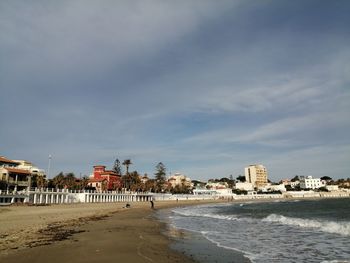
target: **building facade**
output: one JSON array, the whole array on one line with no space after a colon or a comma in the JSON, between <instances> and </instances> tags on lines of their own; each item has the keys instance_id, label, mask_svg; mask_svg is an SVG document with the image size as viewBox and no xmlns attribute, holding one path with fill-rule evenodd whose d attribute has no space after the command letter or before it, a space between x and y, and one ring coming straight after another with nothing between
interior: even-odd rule
<instances>
[{"instance_id":1,"label":"building facade","mask_svg":"<svg viewBox=\"0 0 350 263\"><path fill-rule=\"evenodd\" d=\"M314 178L311 176L300 176L300 188L303 189L317 189L325 186L326 184L319 178Z\"/></svg>"},{"instance_id":2,"label":"building facade","mask_svg":"<svg viewBox=\"0 0 350 263\"><path fill-rule=\"evenodd\" d=\"M181 186L192 187L191 179L188 177L180 173L175 173L175 174L170 176L168 180L168 182L172 188L175 188L177 186Z\"/></svg>"},{"instance_id":3,"label":"building facade","mask_svg":"<svg viewBox=\"0 0 350 263\"><path fill-rule=\"evenodd\" d=\"M90 176L88 184L88 186L94 188L98 191L100 192L105 191L109 191L113 190L120 189L122 185L121 180L121 175L119 175L114 171L110 170L106 170L106 166L101 165L97 165L93 167L93 172L92 176Z\"/></svg>"},{"instance_id":4,"label":"building facade","mask_svg":"<svg viewBox=\"0 0 350 263\"><path fill-rule=\"evenodd\" d=\"M250 165L247 167L245 167L245 174L246 182L251 183L253 186L258 188L266 186L266 185L268 182L267 168L260 164L253 164L255 165Z\"/></svg>"},{"instance_id":5,"label":"building facade","mask_svg":"<svg viewBox=\"0 0 350 263\"><path fill-rule=\"evenodd\" d=\"M27 161L21 160L12 160L7 158L3 156L0 156L0 189L10 191L20 191L25 190L31 187L32 177L35 176L40 176L45 177L45 173L44 170L38 168L31 163Z\"/></svg>"},{"instance_id":6,"label":"building facade","mask_svg":"<svg viewBox=\"0 0 350 263\"><path fill-rule=\"evenodd\" d=\"M39 168L32 163L28 161L24 160L13 160L18 163L20 164L16 167L19 169L21 169L25 170L30 171L31 174L34 175L40 176L45 178L46 176L45 172L44 170Z\"/></svg>"},{"instance_id":7,"label":"building facade","mask_svg":"<svg viewBox=\"0 0 350 263\"><path fill-rule=\"evenodd\" d=\"M235 185L235 189L247 191L253 191L254 189L253 185L252 183L244 182L237 182Z\"/></svg>"}]
</instances>

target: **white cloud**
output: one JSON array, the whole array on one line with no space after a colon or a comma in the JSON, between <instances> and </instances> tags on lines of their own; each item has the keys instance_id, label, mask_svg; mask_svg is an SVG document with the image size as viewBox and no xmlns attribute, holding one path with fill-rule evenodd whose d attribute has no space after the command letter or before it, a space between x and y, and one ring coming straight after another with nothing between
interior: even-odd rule
<instances>
[{"instance_id":1,"label":"white cloud","mask_svg":"<svg viewBox=\"0 0 350 263\"><path fill-rule=\"evenodd\" d=\"M6 1L0 3L0 53L3 58L0 62L0 84L6 95L1 97L0 110L9 116L6 129L1 129L1 148L11 152L25 154L40 159L44 152L55 154L58 167L74 167L78 170L89 169L94 162L109 162L116 155L133 158L149 171L149 164L161 159L191 176L220 176L242 170L245 164L264 161L275 175L274 168L285 166L290 153L296 149L306 151L322 144L330 148L350 144L346 133L349 129L349 51L347 39L340 35L324 32L311 41L309 32L286 30L273 23L260 25L244 13L257 6L252 2L245 6L245 1L230 2L196 1L70 1L25 3ZM268 21L271 5L258 5ZM326 155L315 154L315 165L325 159ZM198 116L202 118L201 122L191 121ZM275 161L279 153L284 161ZM309 165L301 160L301 169ZM312 154L304 154L304 158L312 158ZM244 8L232 9L243 3ZM340 157L341 153L336 151L335 157ZM288 29L298 29L288 24Z\"/></svg>"},{"instance_id":2,"label":"white cloud","mask_svg":"<svg viewBox=\"0 0 350 263\"><path fill-rule=\"evenodd\" d=\"M31 75L39 71L49 75L66 74L73 70L75 75L81 70L85 74L89 74L110 69L111 66L115 67L122 66L130 61L141 57L154 55L169 44L179 40L196 29L202 21L209 18L222 10L222 5L213 3L209 1L200 2L139 1L105 1L101 2L89 1L62 1L58 3L38 3L34 4L2 3L0 29L2 33L0 37L0 46L8 50L8 66L16 70L29 71Z\"/></svg>"}]
</instances>

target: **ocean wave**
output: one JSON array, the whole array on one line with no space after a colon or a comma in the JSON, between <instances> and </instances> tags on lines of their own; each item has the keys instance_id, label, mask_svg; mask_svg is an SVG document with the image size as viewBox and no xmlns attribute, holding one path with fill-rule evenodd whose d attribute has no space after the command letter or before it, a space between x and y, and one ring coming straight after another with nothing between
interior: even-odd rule
<instances>
[{"instance_id":1,"label":"ocean wave","mask_svg":"<svg viewBox=\"0 0 350 263\"><path fill-rule=\"evenodd\" d=\"M248 258L251 263L255 263L255 259L258 257L256 255L250 252L244 251L246 250L238 249L238 248L225 245L222 245L220 242L213 239L208 236L207 234L211 232L207 232L203 231L202 233L203 237L204 237L209 241L214 244L218 247L230 250L233 250L241 253L245 256L244 257Z\"/></svg>"},{"instance_id":2,"label":"ocean wave","mask_svg":"<svg viewBox=\"0 0 350 263\"><path fill-rule=\"evenodd\" d=\"M350 260L325 260L327 261L323 261L320 263L350 263Z\"/></svg>"},{"instance_id":3,"label":"ocean wave","mask_svg":"<svg viewBox=\"0 0 350 263\"><path fill-rule=\"evenodd\" d=\"M216 219L225 220L238 220L238 218L236 216L232 215L221 215L215 214L203 213L196 213L192 211L181 211L173 210L174 213L177 214L188 217L203 217Z\"/></svg>"},{"instance_id":4,"label":"ocean wave","mask_svg":"<svg viewBox=\"0 0 350 263\"><path fill-rule=\"evenodd\" d=\"M274 214L270 214L270 215L263 219L261 220L265 222L279 223L285 225L296 226L304 228L308 228L317 229L324 232L342 235L343 236L350 236L350 223L348 222L321 221L315 220L298 218L288 217L281 215Z\"/></svg>"}]
</instances>

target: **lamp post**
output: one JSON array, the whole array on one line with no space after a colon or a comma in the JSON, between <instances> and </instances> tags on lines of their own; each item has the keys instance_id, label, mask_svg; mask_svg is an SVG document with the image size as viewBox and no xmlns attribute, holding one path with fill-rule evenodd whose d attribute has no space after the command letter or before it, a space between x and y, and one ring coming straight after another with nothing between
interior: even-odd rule
<instances>
[{"instance_id":1,"label":"lamp post","mask_svg":"<svg viewBox=\"0 0 350 263\"><path fill-rule=\"evenodd\" d=\"M52 157L51 154L49 154L48 159L48 171L47 176L48 180L50 176L50 171L51 161Z\"/></svg>"}]
</instances>

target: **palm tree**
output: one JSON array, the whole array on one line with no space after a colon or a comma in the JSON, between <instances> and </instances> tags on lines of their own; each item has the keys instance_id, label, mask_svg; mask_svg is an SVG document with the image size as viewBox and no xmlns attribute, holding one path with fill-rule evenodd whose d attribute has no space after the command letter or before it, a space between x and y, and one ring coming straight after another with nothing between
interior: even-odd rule
<instances>
[{"instance_id":1,"label":"palm tree","mask_svg":"<svg viewBox=\"0 0 350 263\"><path fill-rule=\"evenodd\" d=\"M65 186L69 189L73 189L75 187L75 183L76 179L74 173L69 173L65 175Z\"/></svg>"},{"instance_id":2,"label":"palm tree","mask_svg":"<svg viewBox=\"0 0 350 263\"><path fill-rule=\"evenodd\" d=\"M122 165L125 165L126 169L126 175L130 174L129 173L129 165L131 165L132 164L130 159L127 159L123 161Z\"/></svg>"},{"instance_id":3,"label":"palm tree","mask_svg":"<svg viewBox=\"0 0 350 263\"><path fill-rule=\"evenodd\" d=\"M44 177L45 176L37 176L37 180L36 178L37 182L37 187L42 188L46 185L46 181Z\"/></svg>"},{"instance_id":4,"label":"palm tree","mask_svg":"<svg viewBox=\"0 0 350 263\"><path fill-rule=\"evenodd\" d=\"M140 177L137 171L134 171L133 173L132 171L128 177L131 182L130 187L132 191L135 191L140 189L141 187L141 182Z\"/></svg>"},{"instance_id":5,"label":"palm tree","mask_svg":"<svg viewBox=\"0 0 350 263\"><path fill-rule=\"evenodd\" d=\"M126 168L126 175L124 177L124 184L125 188L129 189L130 187L129 169L129 166L132 164L130 159L127 159L123 161L122 166L123 164Z\"/></svg>"},{"instance_id":6,"label":"palm tree","mask_svg":"<svg viewBox=\"0 0 350 263\"><path fill-rule=\"evenodd\" d=\"M65 179L64 176L63 172L60 172L59 174L52 179L53 186L56 188L63 188Z\"/></svg>"},{"instance_id":7,"label":"palm tree","mask_svg":"<svg viewBox=\"0 0 350 263\"><path fill-rule=\"evenodd\" d=\"M81 185L80 186L81 190L85 189L87 187L89 180L90 179L86 176L83 176L83 177L80 182Z\"/></svg>"}]
</instances>

